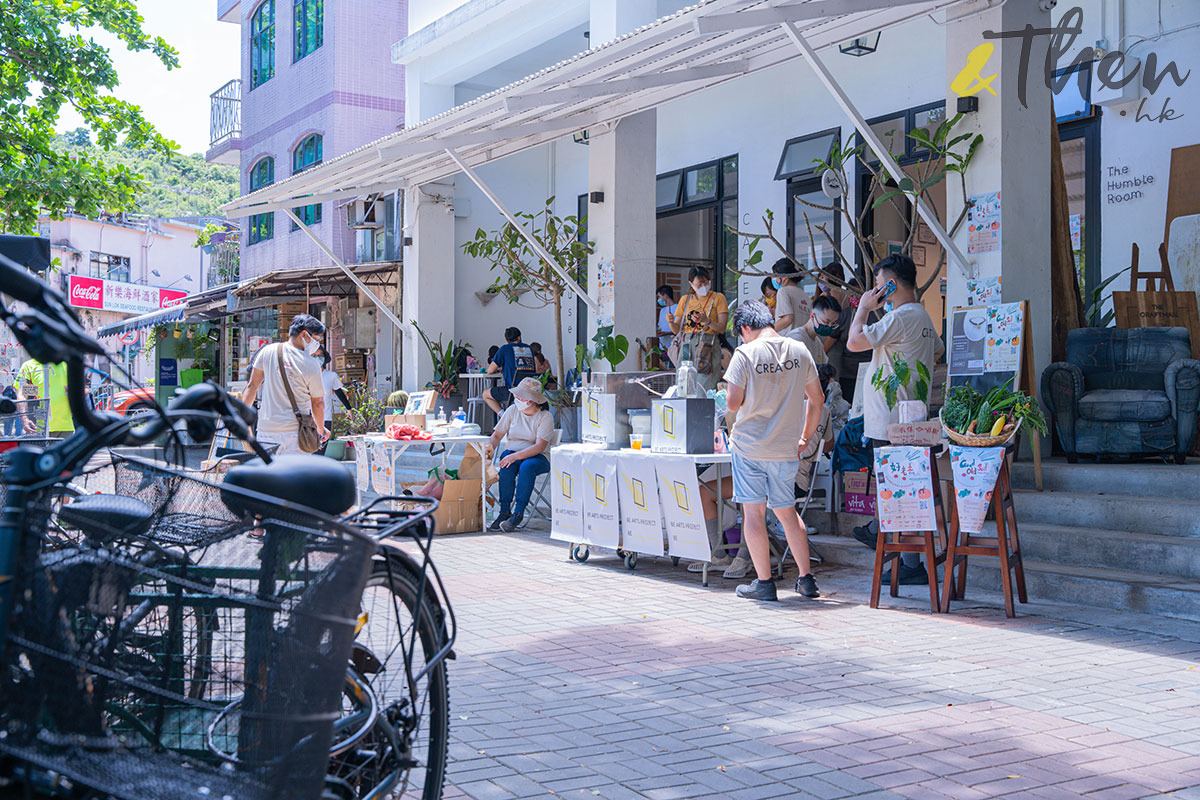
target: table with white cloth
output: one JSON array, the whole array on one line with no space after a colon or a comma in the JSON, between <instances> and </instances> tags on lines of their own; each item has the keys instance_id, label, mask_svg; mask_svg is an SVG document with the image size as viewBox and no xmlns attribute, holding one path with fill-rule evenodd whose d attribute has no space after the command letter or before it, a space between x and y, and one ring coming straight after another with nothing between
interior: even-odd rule
<instances>
[{"instance_id":1,"label":"table with white cloth","mask_svg":"<svg viewBox=\"0 0 1200 800\"><path fill-rule=\"evenodd\" d=\"M430 439L398 440L389 439L381 434L353 437L357 453L357 481L360 492L369 491L383 496L398 495L400 491L395 484L393 475L385 474L383 469L376 470L375 448L382 448L386 453L386 463L394 463L394 459L413 447L429 448L432 456L441 456L443 469L449 458L457 448L474 449L480 456L481 510L481 519L486 519L486 449L491 437L480 435L435 435ZM432 452L439 447L443 448L440 453Z\"/></svg>"},{"instance_id":2,"label":"table with white cloth","mask_svg":"<svg viewBox=\"0 0 1200 800\"><path fill-rule=\"evenodd\" d=\"M567 444L550 449L552 488L551 538L570 543L570 556L581 562L587 559L590 548L597 547L619 551L629 569L634 569L638 554L703 561L702 584L708 586L708 568L711 554L699 492L713 490L699 480L699 468L711 466L715 472L718 530L724 531L725 508L720 496L721 481L730 474L730 454L673 454L634 449L606 450L599 445Z\"/></svg>"}]
</instances>

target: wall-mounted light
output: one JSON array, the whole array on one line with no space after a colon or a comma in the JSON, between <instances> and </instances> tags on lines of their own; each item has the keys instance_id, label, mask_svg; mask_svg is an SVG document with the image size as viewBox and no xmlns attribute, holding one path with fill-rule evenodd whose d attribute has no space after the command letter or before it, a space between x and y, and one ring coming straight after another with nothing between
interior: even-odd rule
<instances>
[{"instance_id":1,"label":"wall-mounted light","mask_svg":"<svg viewBox=\"0 0 1200 800\"><path fill-rule=\"evenodd\" d=\"M603 191L591 191L589 194L589 204L602 204L604 201L604 195Z\"/></svg>"},{"instance_id":2,"label":"wall-mounted light","mask_svg":"<svg viewBox=\"0 0 1200 800\"><path fill-rule=\"evenodd\" d=\"M839 45L839 51L844 54L859 57L868 55L877 51L881 35L878 31L876 33L857 38L849 42Z\"/></svg>"},{"instance_id":3,"label":"wall-mounted light","mask_svg":"<svg viewBox=\"0 0 1200 800\"><path fill-rule=\"evenodd\" d=\"M957 98L957 113L964 114L977 112L979 108L978 96L973 95L969 96L961 96Z\"/></svg>"},{"instance_id":4,"label":"wall-mounted light","mask_svg":"<svg viewBox=\"0 0 1200 800\"><path fill-rule=\"evenodd\" d=\"M589 134L587 129L573 133L573 140L576 144L589 145Z\"/></svg>"}]
</instances>

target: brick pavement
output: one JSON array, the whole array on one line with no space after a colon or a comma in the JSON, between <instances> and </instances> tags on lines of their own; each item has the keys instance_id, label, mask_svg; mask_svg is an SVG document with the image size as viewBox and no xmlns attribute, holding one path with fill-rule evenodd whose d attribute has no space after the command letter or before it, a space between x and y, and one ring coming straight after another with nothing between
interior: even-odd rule
<instances>
[{"instance_id":1,"label":"brick pavement","mask_svg":"<svg viewBox=\"0 0 1200 800\"><path fill-rule=\"evenodd\" d=\"M875 611L866 606L867 574L844 568L817 568L823 599L810 602L781 587L781 603L760 604L738 599L718 573L710 588L666 559L642 559L632 574L613 555L596 553L586 565L566 561L566 546L535 533L447 536L435 541L435 559L446 578L461 630L451 671L451 761L445 798L500 799L515 797L805 799L1075 798L1110 799L1165 797L1200 799L1200 625L1119 614L1088 614L1049 605L1023 607L1019 619L1007 620L992 598L960 603L950 615L929 615L925 587L903 587L905 597Z\"/></svg>"}]
</instances>

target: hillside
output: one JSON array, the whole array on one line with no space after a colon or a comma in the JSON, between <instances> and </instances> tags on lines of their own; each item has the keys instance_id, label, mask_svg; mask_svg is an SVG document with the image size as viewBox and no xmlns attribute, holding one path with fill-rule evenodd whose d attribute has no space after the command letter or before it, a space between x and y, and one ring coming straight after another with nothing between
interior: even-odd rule
<instances>
[{"instance_id":1,"label":"hillside","mask_svg":"<svg viewBox=\"0 0 1200 800\"><path fill-rule=\"evenodd\" d=\"M219 215L218 207L239 195L238 168L230 165L207 164L201 154L166 156L156 153L135 150L119 146L105 152L85 142L86 132L76 131L59 137L57 142L66 152L77 152L85 149L93 154L97 154L108 164L123 164L142 176L148 187L138 195L136 208L130 211L158 217Z\"/></svg>"}]
</instances>

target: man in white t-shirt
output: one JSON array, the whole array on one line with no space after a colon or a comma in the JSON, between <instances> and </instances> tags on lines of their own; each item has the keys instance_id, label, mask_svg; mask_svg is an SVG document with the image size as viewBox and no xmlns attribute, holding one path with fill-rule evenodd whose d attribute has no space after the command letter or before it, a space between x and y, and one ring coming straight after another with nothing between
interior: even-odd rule
<instances>
[{"instance_id":1,"label":"man in white t-shirt","mask_svg":"<svg viewBox=\"0 0 1200 800\"><path fill-rule=\"evenodd\" d=\"M915 374L915 362L920 361L932 373L937 360L944 352L944 346L936 325L916 296L916 266L908 255L892 254L875 265L876 288L864 294L851 323L846 342L846 349L857 352L872 350L868 375L873 377L881 367L885 375L891 374L894 355L904 359ZM910 399L910 387L898 387L896 409L889 408L884 394L869 384L864 387L864 434L874 447L888 445L887 428L890 423L899 421L898 402ZM929 580L918 553L903 553L899 579L900 584L913 585L926 584ZM873 549L877 543L877 521L855 530L855 538ZM874 324L866 324L869 313L879 308L884 310L884 316ZM889 572L884 581L891 581ZM889 284L895 284L892 292Z\"/></svg>"},{"instance_id":2,"label":"man in white t-shirt","mask_svg":"<svg viewBox=\"0 0 1200 800\"><path fill-rule=\"evenodd\" d=\"M806 528L795 508L795 480L800 462L800 455L816 432L824 399L813 358L801 342L781 336L773 327L772 314L763 302L751 300L741 304L733 315L733 327L743 342L733 354L726 375L728 413L736 416L730 436L734 501L743 505L743 532L757 576L752 583L738 587L737 596L760 600L778 599L771 571L765 512L770 507L781 524L800 572L795 590L808 598L820 596L811 572Z\"/></svg>"},{"instance_id":3,"label":"man in white t-shirt","mask_svg":"<svg viewBox=\"0 0 1200 800\"><path fill-rule=\"evenodd\" d=\"M277 455L301 453L298 441L299 425L297 414L311 414L323 442L329 437L324 425L325 415L324 389L320 365L315 356L320 348L325 329L320 321L308 314L299 314L291 321L288 341L268 345L260 350L254 361L249 382L242 399L248 405L252 405L261 388L261 405L256 436L260 442L278 444ZM282 363L288 384L295 399L294 407L283 382L279 364Z\"/></svg>"}]
</instances>

